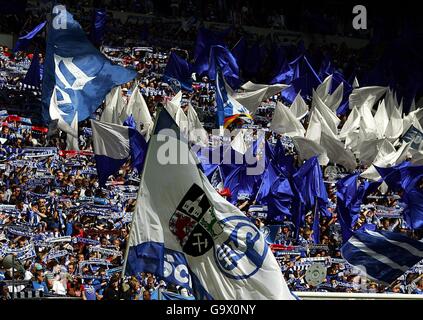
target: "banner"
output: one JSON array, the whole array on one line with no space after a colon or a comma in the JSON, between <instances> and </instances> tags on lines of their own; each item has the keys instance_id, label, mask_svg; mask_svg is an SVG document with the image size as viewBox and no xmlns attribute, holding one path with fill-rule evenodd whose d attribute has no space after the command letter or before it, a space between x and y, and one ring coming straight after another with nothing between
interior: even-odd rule
<instances>
[{"instance_id":1,"label":"banner","mask_svg":"<svg viewBox=\"0 0 423 320\"><path fill-rule=\"evenodd\" d=\"M423 149L423 133L412 125L403 136L402 138L406 143L411 142L411 143L410 147L416 150L420 150Z\"/></svg>"}]
</instances>

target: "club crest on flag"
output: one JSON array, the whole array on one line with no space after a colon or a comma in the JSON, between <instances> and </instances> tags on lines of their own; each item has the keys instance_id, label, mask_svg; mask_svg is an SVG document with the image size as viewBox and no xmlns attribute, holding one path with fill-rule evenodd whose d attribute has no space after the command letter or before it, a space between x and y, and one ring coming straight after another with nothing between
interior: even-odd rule
<instances>
[{"instance_id":1,"label":"club crest on flag","mask_svg":"<svg viewBox=\"0 0 423 320\"><path fill-rule=\"evenodd\" d=\"M196 257L204 254L212 248L214 244L214 239L221 234L223 230L218 221L215 215L214 210L204 192L198 185L194 184L188 191L178 206L175 212L172 216L169 222L169 227L172 233L177 237L184 252L189 255Z\"/></svg>"},{"instance_id":2,"label":"club crest on flag","mask_svg":"<svg viewBox=\"0 0 423 320\"><path fill-rule=\"evenodd\" d=\"M233 216L220 221L228 227L224 230L231 230L228 238L219 245L215 247L215 258L217 265L222 273L227 277L232 279L239 280L247 279L255 274L262 266L268 252L268 246L262 234L251 222L247 217L239 216Z\"/></svg>"},{"instance_id":3,"label":"club crest on flag","mask_svg":"<svg viewBox=\"0 0 423 320\"><path fill-rule=\"evenodd\" d=\"M222 273L229 278L237 280L246 279L255 274L262 265L267 253L267 245L259 231L247 218L238 216L230 217L219 222L216 216L215 210L202 189L195 183L185 195L170 219L169 224L170 231L177 237L184 253L196 257L201 256L213 248L215 261Z\"/></svg>"}]
</instances>

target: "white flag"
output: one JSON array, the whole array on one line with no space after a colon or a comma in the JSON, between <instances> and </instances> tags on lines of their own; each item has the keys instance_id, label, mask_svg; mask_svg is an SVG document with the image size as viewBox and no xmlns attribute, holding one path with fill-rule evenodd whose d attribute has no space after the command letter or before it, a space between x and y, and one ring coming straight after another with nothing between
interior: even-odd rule
<instances>
[{"instance_id":1,"label":"white flag","mask_svg":"<svg viewBox=\"0 0 423 320\"><path fill-rule=\"evenodd\" d=\"M164 250L173 250L185 259L192 279L193 288L198 299L201 294L216 299L232 300L247 299L293 299L286 284L279 266L265 240L264 236L242 212L219 195L212 186L205 175L197 169L195 156L188 150L187 142L180 138L179 129L169 114L164 109L160 114L153 134L150 140L135 211L133 218L125 265L128 273L141 272L148 261L155 261L159 264L163 261ZM176 153L168 152L176 147Z\"/></svg>"},{"instance_id":2,"label":"white flag","mask_svg":"<svg viewBox=\"0 0 423 320\"><path fill-rule=\"evenodd\" d=\"M309 109L307 105L299 92L291 105L290 109L294 116L299 120L306 116L309 111Z\"/></svg>"},{"instance_id":3,"label":"white flag","mask_svg":"<svg viewBox=\"0 0 423 320\"><path fill-rule=\"evenodd\" d=\"M383 138L385 133L386 128L389 122L389 118L388 114L386 110L385 100L382 100L379 104L378 108L374 117L374 120L376 125L376 129L378 133L378 138Z\"/></svg>"},{"instance_id":4,"label":"white flag","mask_svg":"<svg viewBox=\"0 0 423 320\"><path fill-rule=\"evenodd\" d=\"M331 95L328 95L324 101L327 106L334 112L336 113L336 111L342 102L343 96L344 85L342 81L341 83Z\"/></svg>"},{"instance_id":5,"label":"white flag","mask_svg":"<svg viewBox=\"0 0 423 320\"><path fill-rule=\"evenodd\" d=\"M373 105L386 91L388 87L372 86L370 87L366 87L355 89L352 92L349 97L349 108L352 109L355 105L358 109L364 106L372 109Z\"/></svg>"},{"instance_id":6,"label":"white flag","mask_svg":"<svg viewBox=\"0 0 423 320\"><path fill-rule=\"evenodd\" d=\"M153 126L153 121L149 111L146 103L142 95L137 87L133 92L126 107L124 109L121 114L120 119L122 123L132 114L136 123L136 128L140 133L144 135L147 142L150 136Z\"/></svg>"},{"instance_id":7,"label":"white flag","mask_svg":"<svg viewBox=\"0 0 423 320\"><path fill-rule=\"evenodd\" d=\"M272 131L289 136L304 136L305 130L303 126L292 113L290 109L278 101L274 112L270 127Z\"/></svg>"}]
</instances>

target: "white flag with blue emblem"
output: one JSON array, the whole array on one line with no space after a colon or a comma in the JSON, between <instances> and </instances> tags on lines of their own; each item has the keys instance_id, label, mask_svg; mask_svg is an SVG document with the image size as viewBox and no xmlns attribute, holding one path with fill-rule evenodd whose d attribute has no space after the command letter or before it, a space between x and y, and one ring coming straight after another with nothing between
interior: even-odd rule
<instances>
[{"instance_id":1,"label":"white flag with blue emblem","mask_svg":"<svg viewBox=\"0 0 423 320\"><path fill-rule=\"evenodd\" d=\"M178 126L165 109L160 114L150 141L130 234L124 268L127 274L136 274L140 272L153 272L160 277L174 273L179 282L192 282L192 288L197 299L294 299L285 282L280 268L263 235L251 221L237 208L228 202L217 193L203 173L198 169L195 155L190 151L185 138L180 134ZM166 250L179 253L180 265L188 267L173 268L165 267L164 255Z\"/></svg>"}]
</instances>

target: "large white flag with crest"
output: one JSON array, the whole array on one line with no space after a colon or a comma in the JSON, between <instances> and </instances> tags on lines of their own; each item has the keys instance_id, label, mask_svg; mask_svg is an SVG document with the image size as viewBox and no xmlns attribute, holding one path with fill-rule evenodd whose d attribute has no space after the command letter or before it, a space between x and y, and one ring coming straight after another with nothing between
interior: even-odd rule
<instances>
[{"instance_id":1,"label":"large white flag with crest","mask_svg":"<svg viewBox=\"0 0 423 320\"><path fill-rule=\"evenodd\" d=\"M184 279L191 284L197 298L230 299L293 299L288 289L278 264L266 242L264 236L242 212L219 195L212 186L205 175L197 168L195 155L189 150L186 140L180 133L177 125L167 111L163 110L160 114L150 140L131 230L125 262L127 275L145 271L154 272L160 276L165 276L177 271L179 283ZM169 251L177 255L180 262L178 267L170 268L163 255Z\"/></svg>"}]
</instances>

